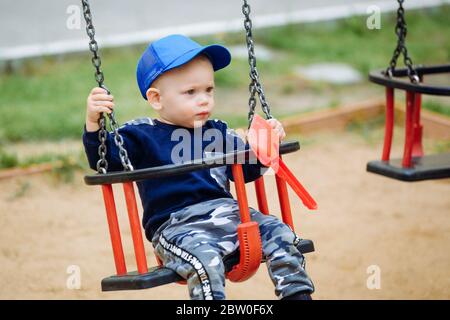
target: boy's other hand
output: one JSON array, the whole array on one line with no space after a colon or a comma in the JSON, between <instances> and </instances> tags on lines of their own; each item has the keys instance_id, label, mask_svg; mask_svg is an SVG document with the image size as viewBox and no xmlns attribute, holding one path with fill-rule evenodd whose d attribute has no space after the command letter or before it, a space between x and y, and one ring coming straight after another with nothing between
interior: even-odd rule
<instances>
[{"instance_id":1,"label":"boy's other hand","mask_svg":"<svg viewBox=\"0 0 450 320\"><path fill-rule=\"evenodd\" d=\"M282 125L277 119L271 118L273 119L268 119L267 121L270 125L278 134L280 138L280 141L285 138L286 134Z\"/></svg>"},{"instance_id":2,"label":"boy's other hand","mask_svg":"<svg viewBox=\"0 0 450 320\"><path fill-rule=\"evenodd\" d=\"M112 113L114 106L114 98L111 94L110 96L105 89L98 87L94 87L91 91L87 99L86 120L86 130L90 132L99 130L99 126L98 121L102 113L104 112L109 114Z\"/></svg>"}]
</instances>

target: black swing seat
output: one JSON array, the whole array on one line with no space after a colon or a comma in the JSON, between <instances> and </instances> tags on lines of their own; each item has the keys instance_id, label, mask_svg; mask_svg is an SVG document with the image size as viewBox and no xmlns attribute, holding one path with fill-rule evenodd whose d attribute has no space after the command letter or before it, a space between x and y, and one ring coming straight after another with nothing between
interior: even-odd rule
<instances>
[{"instance_id":1,"label":"black swing seat","mask_svg":"<svg viewBox=\"0 0 450 320\"><path fill-rule=\"evenodd\" d=\"M419 157L412 157L412 168L402 168L402 159L392 159L388 161L383 161L379 160L371 161L367 164L367 171L403 181L409 182L433 179L441 179L450 177L450 154L434 154L436 155L431 155Z\"/></svg>"},{"instance_id":2,"label":"black swing seat","mask_svg":"<svg viewBox=\"0 0 450 320\"><path fill-rule=\"evenodd\" d=\"M378 160L370 161L366 168L368 172L382 175L391 178L407 182L435 179L450 178L450 153L445 154L437 154L411 158L411 167L402 167L402 159ZM370 81L388 88L406 91L411 93L441 96L450 96L450 86L440 86L429 84L423 82L413 83L405 79L408 75L409 70L406 68L399 68L393 71L392 77L387 76L386 70L378 70L370 72L369 77ZM415 70L420 79L424 76L450 73L450 64L445 65L423 66L417 66Z\"/></svg>"},{"instance_id":3,"label":"black swing seat","mask_svg":"<svg viewBox=\"0 0 450 320\"><path fill-rule=\"evenodd\" d=\"M102 291L134 290L147 289L184 280L182 277L172 270L164 267L151 267L147 273L140 274L136 271L127 273L126 275L120 276L115 275L103 279L101 283ZM303 254L314 252L314 245L313 240L301 239L296 248ZM235 265L239 263L239 250L224 259L224 263L226 272L230 271L233 267Z\"/></svg>"},{"instance_id":4,"label":"black swing seat","mask_svg":"<svg viewBox=\"0 0 450 320\"><path fill-rule=\"evenodd\" d=\"M409 81L402 79L408 76L408 68L399 68L393 71L393 77L388 77L384 69L382 70L370 71L368 79L372 82L382 86L407 91L429 95L446 96L450 96L450 86L441 86L421 83L412 83ZM431 75L450 73L450 64L446 65L422 66L417 66L415 69L419 77Z\"/></svg>"}]
</instances>

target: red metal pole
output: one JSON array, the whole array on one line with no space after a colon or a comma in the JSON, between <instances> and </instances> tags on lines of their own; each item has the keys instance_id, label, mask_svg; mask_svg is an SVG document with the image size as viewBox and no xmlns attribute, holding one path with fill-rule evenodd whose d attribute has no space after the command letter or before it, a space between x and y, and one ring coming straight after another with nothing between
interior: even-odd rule
<instances>
[{"instance_id":1,"label":"red metal pole","mask_svg":"<svg viewBox=\"0 0 450 320\"><path fill-rule=\"evenodd\" d=\"M127 182L123 183L123 187L125 195L126 202L132 236L138 271L140 274L148 272L148 268L145 253L142 235L140 222L138 212L135 195L133 182Z\"/></svg>"},{"instance_id":2,"label":"red metal pole","mask_svg":"<svg viewBox=\"0 0 450 320\"><path fill-rule=\"evenodd\" d=\"M267 215L269 214L269 210L268 205L266 194L264 181L264 177L262 175L261 177L254 181L259 211L264 214Z\"/></svg>"},{"instance_id":3,"label":"red metal pole","mask_svg":"<svg viewBox=\"0 0 450 320\"><path fill-rule=\"evenodd\" d=\"M414 103L415 93L407 91L406 94L406 104L405 127L405 141L403 158L402 165L405 169L411 167L412 163L411 163L414 134L413 125L413 118L415 102Z\"/></svg>"},{"instance_id":4,"label":"red metal pole","mask_svg":"<svg viewBox=\"0 0 450 320\"><path fill-rule=\"evenodd\" d=\"M246 191L245 186L245 182L244 178L241 164L232 164L231 168L234 180L240 212L241 218L241 223L251 222Z\"/></svg>"},{"instance_id":5,"label":"red metal pole","mask_svg":"<svg viewBox=\"0 0 450 320\"><path fill-rule=\"evenodd\" d=\"M289 225L290 226L292 230L294 230L294 226L292 216L289 198L287 187L287 185L285 181L277 176L275 176L280 206L282 217L283 222ZM281 156L280 154L280 158L281 160Z\"/></svg>"},{"instance_id":6,"label":"red metal pole","mask_svg":"<svg viewBox=\"0 0 450 320\"><path fill-rule=\"evenodd\" d=\"M121 239L119 226L117 216L116 207L113 194L112 185L108 184L109 185L102 185L102 191L104 200L108 223L113 252L117 275L125 275L127 272L123 250Z\"/></svg>"},{"instance_id":7,"label":"red metal pole","mask_svg":"<svg viewBox=\"0 0 450 320\"><path fill-rule=\"evenodd\" d=\"M421 112L421 94L419 93L415 93L414 102L413 126L414 135L413 139L412 156L415 157L421 157L424 155L422 143L422 137L423 127L421 123L420 124Z\"/></svg>"},{"instance_id":8,"label":"red metal pole","mask_svg":"<svg viewBox=\"0 0 450 320\"><path fill-rule=\"evenodd\" d=\"M394 89L392 88L386 87L386 111L385 126L384 147L383 145L382 161L389 161L390 157L390 153L392 142L394 123Z\"/></svg>"}]
</instances>

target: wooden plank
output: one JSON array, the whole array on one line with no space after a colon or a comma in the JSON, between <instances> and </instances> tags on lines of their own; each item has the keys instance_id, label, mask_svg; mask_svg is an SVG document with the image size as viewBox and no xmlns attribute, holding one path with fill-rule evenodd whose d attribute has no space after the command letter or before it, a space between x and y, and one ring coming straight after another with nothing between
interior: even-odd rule
<instances>
[{"instance_id":1,"label":"wooden plank","mask_svg":"<svg viewBox=\"0 0 450 320\"><path fill-rule=\"evenodd\" d=\"M62 166L62 162L58 161L59 162L51 163L47 163L39 164L24 168L13 168L5 169L0 171L0 180L15 177L28 175L46 172L50 171L56 168L60 168Z\"/></svg>"},{"instance_id":2,"label":"wooden plank","mask_svg":"<svg viewBox=\"0 0 450 320\"><path fill-rule=\"evenodd\" d=\"M367 120L375 117L381 114L385 109L384 101L380 100L370 100L370 101L348 104L338 108L316 111L302 115L300 115L287 119L281 121L287 133L310 133L322 130L329 130L334 131L343 130L351 121L360 120Z\"/></svg>"}]
</instances>

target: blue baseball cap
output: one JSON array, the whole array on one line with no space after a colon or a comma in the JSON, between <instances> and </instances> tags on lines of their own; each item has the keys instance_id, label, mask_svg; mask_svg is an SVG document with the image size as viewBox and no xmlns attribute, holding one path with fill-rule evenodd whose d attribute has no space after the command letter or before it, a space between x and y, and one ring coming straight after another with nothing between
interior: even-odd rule
<instances>
[{"instance_id":1,"label":"blue baseball cap","mask_svg":"<svg viewBox=\"0 0 450 320\"><path fill-rule=\"evenodd\" d=\"M224 68L231 62L231 55L226 47L216 44L206 46L202 46L191 39L183 35L171 35L160 39L150 44L143 53L137 65L137 69L136 73L138 86L143 97L147 100L146 92L153 82L162 74L167 71L180 66L190 61L202 53L206 54L213 66L214 71Z\"/></svg>"}]
</instances>

